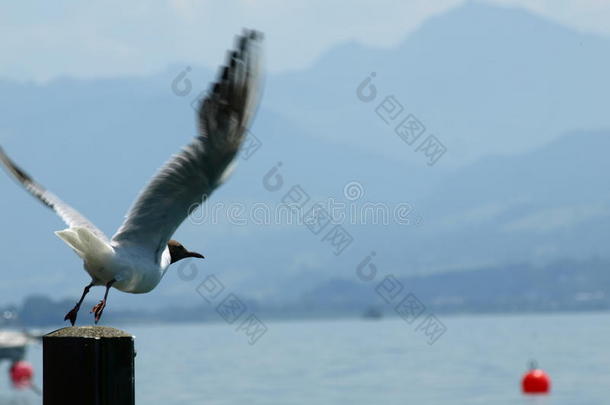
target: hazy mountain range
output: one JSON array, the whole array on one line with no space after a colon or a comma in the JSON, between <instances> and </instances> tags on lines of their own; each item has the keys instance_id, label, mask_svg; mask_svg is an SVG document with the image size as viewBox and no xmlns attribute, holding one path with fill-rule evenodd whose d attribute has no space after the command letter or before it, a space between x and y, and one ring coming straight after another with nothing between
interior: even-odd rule
<instances>
[{"instance_id":1,"label":"hazy mountain range","mask_svg":"<svg viewBox=\"0 0 610 405\"><path fill-rule=\"evenodd\" d=\"M332 50L307 70L267 76L263 102L251 133L263 144L252 156L242 160L231 180L207 202L224 213L217 224L206 223L199 217L184 224L175 237L206 256L207 260L175 269L153 294L135 297L114 293L110 299L134 308L170 304L191 305L202 301L194 289L207 276L214 273L228 289L245 297L279 303L309 296L333 280L356 281L353 270L371 251L380 273L403 277L480 268L491 275L497 268L520 264L526 270L565 259L575 267L593 257L610 259L606 243L610 236L610 183L604 174L609 171L610 129L609 98L610 40L579 33L519 10L470 3L430 20L395 49L372 49L351 42ZM112 234L141 187L161 164L196 133L192 104L214 73L192 66L184 78L177 77L187 66L173 66L157 76L90 80L61 79L43 85L0 81L0 145L35 178ZM87 280L78 258L51 232L63 228L61 221L4 176L0 176L0 269L0 303L14 302L31 293L76 298ZM354 241L337 257L325 235L330 227L314 235L305 225L292 223L285 217L277 224L260 225L261 204L274 211L292 186L297 185L310 196L305 211L317 201L345 204L344 213L363 213L368 203L393 214L409 204L408 224L375 224L356 215L357 221L342 223ZM426 130L411 146L393 132L398 122L411 113ZM433 166L418 145L432 133L447 150ZM374 71L375 100L364 102L357 95L357 88ZM230 203L252 214L246 222L226 219ZM268 172L278 164L283 187L270 192ZM394 96L393 113L378 107L387 96ZM453 281L442 277L434 280L445 292ZM400 110L400 114L389 123L383 121Z\"/></svg>"}]
</instances>

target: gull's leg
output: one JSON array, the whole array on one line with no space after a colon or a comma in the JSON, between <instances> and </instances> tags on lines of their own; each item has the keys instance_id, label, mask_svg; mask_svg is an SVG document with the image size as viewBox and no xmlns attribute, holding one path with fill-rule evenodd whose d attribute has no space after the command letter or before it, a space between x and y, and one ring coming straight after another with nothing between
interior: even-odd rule
<instances>
[{"instance_id":1,"label":"gull's leg","mask_svg":"<svg viewBox=\"0 0 610 405\"><path fill-rule=\"evenodd\" d=\"M73 309L68 312L64 318L64 321L68 320L70 321L72 326L74 326L77 316L77 314L83 301L85 297L88 293L90 289L94 284L94 280L90 284L85 287L81 297Z\"/></svg>"},{"instance_id":2,"label":"gull's leg","mask_svg":"<svg viewBox=\"0 0 610 405\"><path fill-rule=\"evenodd\" d=\"M96 305L92 308L91 313L94 313L95 319L95 323L96 325L99 321L105 308L108 295L109 291L112 286L116 281L117 280L113 279L111 281L106 284L106 289L103 300L102 300Z\"/></svg>"}]
</instances>

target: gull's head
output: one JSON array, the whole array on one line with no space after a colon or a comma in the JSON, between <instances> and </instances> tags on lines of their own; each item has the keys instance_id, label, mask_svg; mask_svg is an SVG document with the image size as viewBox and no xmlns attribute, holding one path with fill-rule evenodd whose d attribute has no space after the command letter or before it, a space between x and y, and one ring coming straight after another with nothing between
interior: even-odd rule
<instances>
[{"instance_id":1,"label":"gull's head","mask_svg":"<svg viewBox=\"0 0 610 405\"><path fill-rule=\"evenodd\" d=\"M170 240L168 243L168 247L171 258L171 264L172 264L182 259L191 257L203 259L204 256L198 253L189 251L180 243L174 240Z\"/></svg>"}]
</instances>

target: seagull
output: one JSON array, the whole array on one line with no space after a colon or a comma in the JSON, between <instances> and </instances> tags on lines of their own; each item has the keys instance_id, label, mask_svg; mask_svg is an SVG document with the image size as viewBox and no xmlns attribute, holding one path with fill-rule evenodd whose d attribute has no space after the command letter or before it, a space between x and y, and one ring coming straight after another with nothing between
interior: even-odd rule
<instances>
[{"instance_id":1,"label":"seagull","mask_svg":"<svg viewBox=\"0 0 610 405\"><path fill-rule=\"evenodd\" d=\"M97 325L105 308L110 288L133 294L150 292L158 285L170 265L186 258L205 258L201 254L187 250L183 245L171 238L178 227L213 191L224 182L234 167L235 159L258 107L262 82L262 33L246 29L236 40L234 50L227 52L227 64L221 68L218 76L198 107L198 134L191 143L168 160L139 194L114 237L109 238L90 221L37 182L13 162L0 146L0 164L35 197L58 214L67 225L67 229L55 232L84 262L84 268L92 279L85 288L78 302L66 315L64 319L74 325L83 300L93 286L106 286L104 297L91 311Z\"/></svg>"}]
</instances>

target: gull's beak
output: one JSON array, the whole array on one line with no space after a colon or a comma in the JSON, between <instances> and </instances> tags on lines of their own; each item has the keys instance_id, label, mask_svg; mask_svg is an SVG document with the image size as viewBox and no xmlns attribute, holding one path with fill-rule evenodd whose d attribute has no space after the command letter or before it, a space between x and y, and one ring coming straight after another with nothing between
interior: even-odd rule
<instances>
[{"instance_id":1,"label":"gull's beak","mask_svg":"<svg viewBox=\"0 0 610 405\"><path fill-rule=\"evenodd\" d=\"M198 253L194 252L188 252L186 256L187 257L192 257L202 259L206 258L204 256Z\"/></svg>"}]
</instances>

